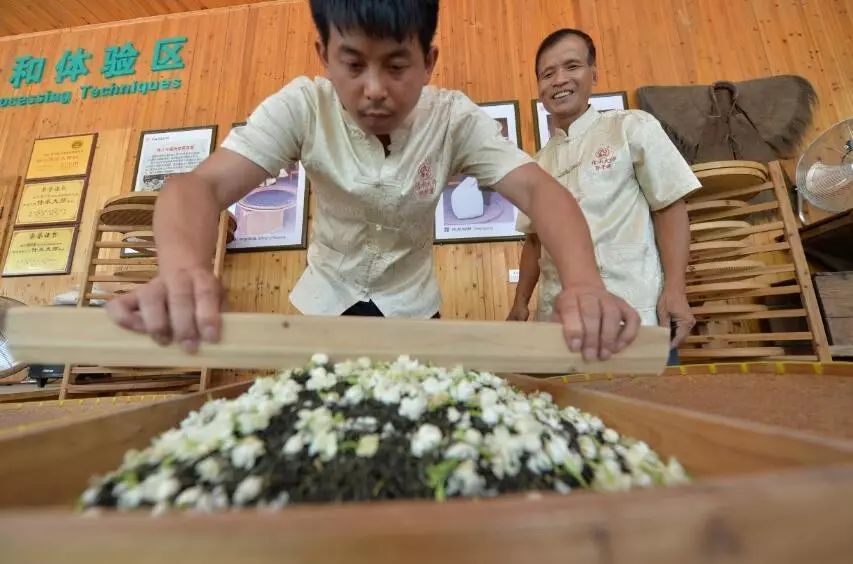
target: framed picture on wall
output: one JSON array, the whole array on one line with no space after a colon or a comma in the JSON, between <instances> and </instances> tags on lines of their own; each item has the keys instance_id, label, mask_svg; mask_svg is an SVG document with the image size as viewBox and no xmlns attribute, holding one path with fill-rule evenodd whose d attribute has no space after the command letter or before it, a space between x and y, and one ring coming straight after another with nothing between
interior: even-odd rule
<instances>
[{"instance_id":1,"label":"framed picture on wall","mask_svg":"<svg viewBox=\"0 0 853 564\"><path fill-rule=\"evenodd\" d=\"M22 188L14 223L16 227L57 224L76 223L80 221L85 193L88 182L88 177L34 182L26 182Z\"/></svg>"},{"instance_id":2,"label":"framed picture on wall","mask_svg":"<svg viewBox=\"0 0 853 564\"><path fill-rule=\"evenodd\" d=\"M34 142L25 178L29 180L35 180L88 175L92 165L97 138L97 133L39 139Z\"/></svg>"},{"instance_id":3,"label":"framed picture on wall","mask_svg":"<svg viewBox=\"0 0 853 564\"><path fill-rule=\"evenodd\" d=\"M77 234L77 226L64 226L60 227L15 230L12 234L2 273L3 277L69 274L71 269Z\"/></svg>"},{"instance_id":4,"label":"framed picture on wall","mask_svg":"<svg viewBox=\"0 0 853 564\"><path fill-rule=\"evenodd\" d=\"M533 100L532 102L537 150L541 149L548 141L553 134L554 128L551 117L542 103L538 100ZM627 92L623 91L611 92L594 94L590 96L590 105L600 112L615 110L623 110L628 108Z\"/></svg>"},{"instance_id":5,"label":"framed picture on wall","mask_svg":"<svg viewBox=\"0 0 853 564\"><path fill-rule=\"evenodd\" d=\"M440 195L435 215L435 243L447 243L515 240L523 238L523 234L515 230L515 226L518 210L511 202L498 193L488 187L481 187L475 178L459 175L451 179ZM520 147L520 132L519 105L517 101L507 101L480 104L480 107L498 123L504 136Z\"/></svg>"},{"instance_id":6,"label":"framed picture on wall","mask_svg":"<svg viewBox=\"0 0 853 564\"><path fill-rule=\"evenodd\" d=\"M207 157L215 149L217 125L146 131L141 132L132 191L152 191L159 190L170 175L191 171Z\"/></svg>"},{"instance_id":7,"label":"framed picture on wall","mask_svg":"<svg viewBox=\"0 0 853 564\"><path fill-rule=\"evenodd\" d=\"M292 249L305 249L307 245L307 218L309 185L305 169L299 161L285 169L282 169L277 177L268 179L229 209L236 219L237 225L234 235L234 240L227 245L228 251L262 251ZM246 124L240 123L233 126L240 127Z\"/></svg>"}]
</instances>

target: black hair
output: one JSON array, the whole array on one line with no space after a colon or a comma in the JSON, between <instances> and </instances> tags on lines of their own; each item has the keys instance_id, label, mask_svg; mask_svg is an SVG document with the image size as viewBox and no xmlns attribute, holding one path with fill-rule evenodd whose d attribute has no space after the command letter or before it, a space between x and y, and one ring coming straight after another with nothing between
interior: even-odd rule
<instances>
[{"instance_id":1,"label":"black hair","mask_svg":"<svg viewBox=\"0 0 853 564\"><path fill-rule=\"evenodd\" d=\"M540 59L545 51L567 37L574 36L581 38L585 43L588 49L588 58L587 63L593 66L596 62L596 49L594 41L588 34L581 30L569 28L564 28L553 32L544 39L537 50L535 61L535 72L538 77Z\"/></svg>"},{"instance_id":2,"label":"black hair","mask_svg":"<svg viewBox=\"0 0 853 564\"><path fill-rule=\"evenodd\" d=\"M310 0L312 15L324 46L328 45L332 25L340 32L355 30L361 31L371 38L391 38L401 42L414 35L418 38L425 56L429 53L437 27L440 0Z\"/></svg>"}]
</instances>

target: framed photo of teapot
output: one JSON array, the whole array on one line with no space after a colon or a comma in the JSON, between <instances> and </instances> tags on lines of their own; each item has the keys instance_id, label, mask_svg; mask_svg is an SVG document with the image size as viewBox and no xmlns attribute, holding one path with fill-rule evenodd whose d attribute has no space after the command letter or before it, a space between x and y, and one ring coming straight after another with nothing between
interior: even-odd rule
<instances>
[{"instance_id":1,"label":"framed photo of teapot","mask_svg":"<svg viewBox=\"0 0 853 564\"><path fill-rule=\"evenodd\" d=\"M269 178L239 201L228 209L236 218L236 228L227 246L228 252L306 249L307 245L308 182L306 172L301 163L297 162L282 170L277 177ZM246 123L235 123L232 127L241 127Z\"/></svg>"},{"instance_id":2,"label":"framed photo of teapot","mask_svg":"<svg viewBox=\"0 0 853 564\"><path fill-rule=\"evenodd\" d=\"M440 244L447 243L519 240L523 238L523 234L515 229L518 210L511 202L498 193L488 187L480 186L476 178L459 175L450 179L440 196L435 213L435 242ZM521 148L519 105L517 100L479 104L481 108L496 121L505 137Z\"/></svg>"}]
</instances>

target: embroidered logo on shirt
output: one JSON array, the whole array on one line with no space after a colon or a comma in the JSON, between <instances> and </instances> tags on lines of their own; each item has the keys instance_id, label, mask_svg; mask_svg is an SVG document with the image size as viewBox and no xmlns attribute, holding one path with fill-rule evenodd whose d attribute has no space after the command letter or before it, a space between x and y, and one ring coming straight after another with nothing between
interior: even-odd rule
<instances>
[{"instance_id":1,"label":"embroidered logo on shirt","mask_svg":"<svg viewBox=\"0 0 853 564\"><path fill-rule=\"evenodd\" d=\"M617 158L613 153L611 147L607 146L602 146L595 151L594 158L592 164L596 171L600 171L610 169Z\"/></svg>"},{"instance_id":2,"label":"embroidered logo on shirt","mask_svg":"<svg viewBox=\"0 0 853 564\"><path fill-rule=\"evenodd\" d=\"M418 168L416 181L414 191L419 198L427 198L433 195L436 189L436 179L429 159L425 159Z\"/></svg>"}]
</instances>

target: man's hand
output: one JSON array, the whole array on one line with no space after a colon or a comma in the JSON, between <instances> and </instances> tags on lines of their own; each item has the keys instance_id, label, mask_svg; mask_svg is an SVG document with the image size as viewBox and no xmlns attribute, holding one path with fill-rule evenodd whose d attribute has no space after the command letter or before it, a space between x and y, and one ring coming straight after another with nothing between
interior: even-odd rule
<instances>
[{"instance_id":1,"label":"man's hand","mask_svg":"<svg viewBox=\"0 0 853 564\"><path fill-rule=\"evenodd\" d=\"M609 359L612 355L622 350L636 338L640 324L639 314L625 301L610 293L603 287L574 286L563 290L556 300L554 312L555 319L562 323L566 341L573 352L582 352L585 361Z\"/></svg>"},{"instance_id":2,"label":"man's hand","mask_svg":"<svg viewBox=\"0 0 853 564\"><path fill-rule=\"evenodd\" d=\"M216 342L220 339L222 298L223 294L220 282L209 269L198 267L190 269L184 269L162 274L132 292L111 300L107 305L107 311L112 320L121 326L134 331L149 334L160 346L176 342L189 353L197 351L200 341Z\"/></svg>"},{"instance_id":3,"label":"man's hand","mask_svg":"<svg viewBox=\"0 0 853 564\"><path fill-rule=\"evenodd\" d=\"M529 305L515 301L507 317L507 321L527 321L530 316L530 312Z\"/></svg>"},{"instance_id":4,"label":"man's hand","mask_svg":"<svg viewBox=\"0 0 853 564\"><path fill-rule=\"evenodd\" d=\"M695 324L695 319L692 313L685 293L683 289L672 289L664 288L658 301L657 310L659 325L666 328L670 328L673 322L676 328L675 334L671 342L671 348L676 348L684 339L688 335Z\"/></svg>"}]
</instances>

